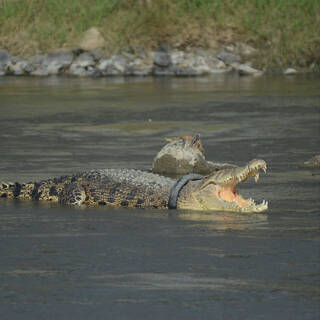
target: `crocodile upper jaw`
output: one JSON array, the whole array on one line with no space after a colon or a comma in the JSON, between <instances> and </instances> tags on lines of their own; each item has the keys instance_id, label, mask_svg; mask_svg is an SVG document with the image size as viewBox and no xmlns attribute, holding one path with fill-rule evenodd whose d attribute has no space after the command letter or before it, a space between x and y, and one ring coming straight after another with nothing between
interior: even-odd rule
<instances>
[{"instance_id":1,"label":"crocodile upper jaw","mask_svg":"<svg viewBox=\"0 0 320 320\"><path fill-rule=\"evenodd\" d=\"M200 188L200 192L198 195L205 210L220 210L244 212L262 212L268 210L268 202L264 200L259 204L256 204L253 199L244 199L237 191L237 186L239 182L244 182L250 177L254 178L255 182L258 182L259 178L259 174L261 170L266 172L267 166L266 162L263 160L258 160L254 159L247 164L246 166L222 170L207 177ZM204 193L201 195L201 190Z\"/></svg>"}]
</instances>

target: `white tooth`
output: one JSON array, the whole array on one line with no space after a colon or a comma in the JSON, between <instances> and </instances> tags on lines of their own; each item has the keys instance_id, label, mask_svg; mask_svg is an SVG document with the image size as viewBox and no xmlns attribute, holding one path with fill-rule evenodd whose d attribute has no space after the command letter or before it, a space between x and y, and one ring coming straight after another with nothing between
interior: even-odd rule
<instances>
[{"instance_id":1,"label":"white tooth","mask_svg":"<svg viewBox=\"0 0 320 320\"><path fill-rule=\"evenodd\" d=\"M256 183L258 182L259 178L259 173L257 173L254 178Z\"/></svg>"},{"instance_id":2,"label":"white tooth","mask_svg":"<svg viewBox=\"0 0 320 320\"><path fill-rule=\"evenodd\" d=\"M264 173L266 173L267 169L265 166L263 169Z\"/></svg>"}]
</instances>

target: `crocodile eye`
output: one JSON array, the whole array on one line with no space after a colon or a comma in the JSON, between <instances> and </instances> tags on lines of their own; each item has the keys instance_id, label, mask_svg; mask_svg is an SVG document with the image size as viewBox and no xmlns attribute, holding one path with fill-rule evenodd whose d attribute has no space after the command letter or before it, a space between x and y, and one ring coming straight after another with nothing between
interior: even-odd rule
<instances>
[{"instance_id":1,"label":"crocodile eye","mask_svg":"<svg viewBox=\"0 0 320 320\"><path fill-rule=\"evenodd\" d=\"M209 179L208 181L204 182L202 186L201 185L200 190L202 190L212 184L214 186L216 186L216 183L213 181Z\"/></svg>"}]
</instances>

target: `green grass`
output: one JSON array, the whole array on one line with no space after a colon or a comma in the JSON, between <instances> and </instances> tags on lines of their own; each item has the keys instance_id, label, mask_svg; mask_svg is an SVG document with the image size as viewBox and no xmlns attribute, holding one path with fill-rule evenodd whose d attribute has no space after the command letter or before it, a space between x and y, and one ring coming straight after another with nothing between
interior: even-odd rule
<instances>
[{"instance_id":1,"label":"green grass","mask_svg":"<svg viewBox=\"0 0 320 320\"><path fill-rule=\"evenodd\" d=\"M294 66L303 67L320 65L320 0L314 0L0 0L0 47L9 50L12 54L26 56L64 48L76 48L84 31L94 26L99 28L107 42L106 53L112 53L133 47L156 48L159 44L166 43L182 49L188 47L219 48L238 41L244 42L259 49L259 54L254 62L260 66L272 67L277 66Z\"/></svg>"}]
</instances>

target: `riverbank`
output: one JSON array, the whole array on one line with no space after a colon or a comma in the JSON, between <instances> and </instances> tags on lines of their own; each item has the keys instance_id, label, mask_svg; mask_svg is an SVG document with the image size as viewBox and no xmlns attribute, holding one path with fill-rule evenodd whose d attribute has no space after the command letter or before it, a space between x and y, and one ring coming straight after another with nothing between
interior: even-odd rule
<instances>
[{"instance_id":1,"label":"riverbank","mask_svg":"<svg viewBox=\"0 0 320 320\"><path fill-rule=\"evenodd\" d=\"M26 75L37 76L60 75L83 76L99 77L108 76L198 76L231 72L236 70L241 75L251 75L255 76L262 75L264 71L253 68L250 62L244 63L245 57L257 51L253 48L240 43L232 48L232 53L226 49L219 52L213 50L195 49L191 49L187 51L172 49L168 46L162 46L154 51L146 51L142 50L138 51L125 52L107 57L103 55L102 51L98 49L86 51L82 49L70 51L59 51L44 55L35 56L28 59L12 56L6 50L0 50L0 75L12 75L17 76ZM294 69L288 70L292 73L297 73Z\"/></svg>"},{"instance_id":2,"label":"riverbank","mask_svg":"<svg viewBox=\"0 0 320 320\"><path fill-rule=\"evenodd\" d=\"M10 75L17 76L41 76L58 75L92 77L119 76L203 76L235 72L242 76L260 76L266 73L282 73L286 75L292 75L303 72L319 71L320 70L304 69L298 69L291 68L270 70L266 69L257 69L253 67L252 58L256 55L258 50L248 45L241 43L228 46L220 51L191 48L185 51L174 49L167 45L160 46L157 50L145 51L144 49L127 51L117 54L109 56L104 56L103 51L99 48L91 50L85 50L81 48L69 51L58 51L45 55L38 55L28 59L14 56L11 56L9 52L5 50L0 50L0 76ZM93 39L88 39L89 43L94 43Z\"/></svg>"},{"instance_id":3,"label":"riverbank","mask_svg":"<svg viewBox=\"0 0 320 320\"><path fill-rule=\"evenodd\" d=\"M189 58L183 58L184 62L190 58L190 53L205 52L205 56L216 58L223 51L229 54L240 55L241 64L249 62L257 70L283 70L291 68L307 71L320 71L320 40L317 36L320 23L320 3L316 0L262 0L258 1L244 0L170 0L144 0L130 1L112 0L76 1L18 0L14 1L2 0L0 4L0 48L9 52L14 66L16 60L33 61L38 56L45 56L52 52L72 52L76 59L82 51L93 51L82 47L84 34L92 28L99 31L99 57L94 56L96 66L100 57L108 59L117 56L132 55L137 56L146 55L153 61L153 52L163 51L163 47L170 48L172 61L176 55L189 55ZM240 52L239 45L254 48L249 57ZM150 66L150 62L143 61L144 65Z\"/></svg>"}]
</instances>

